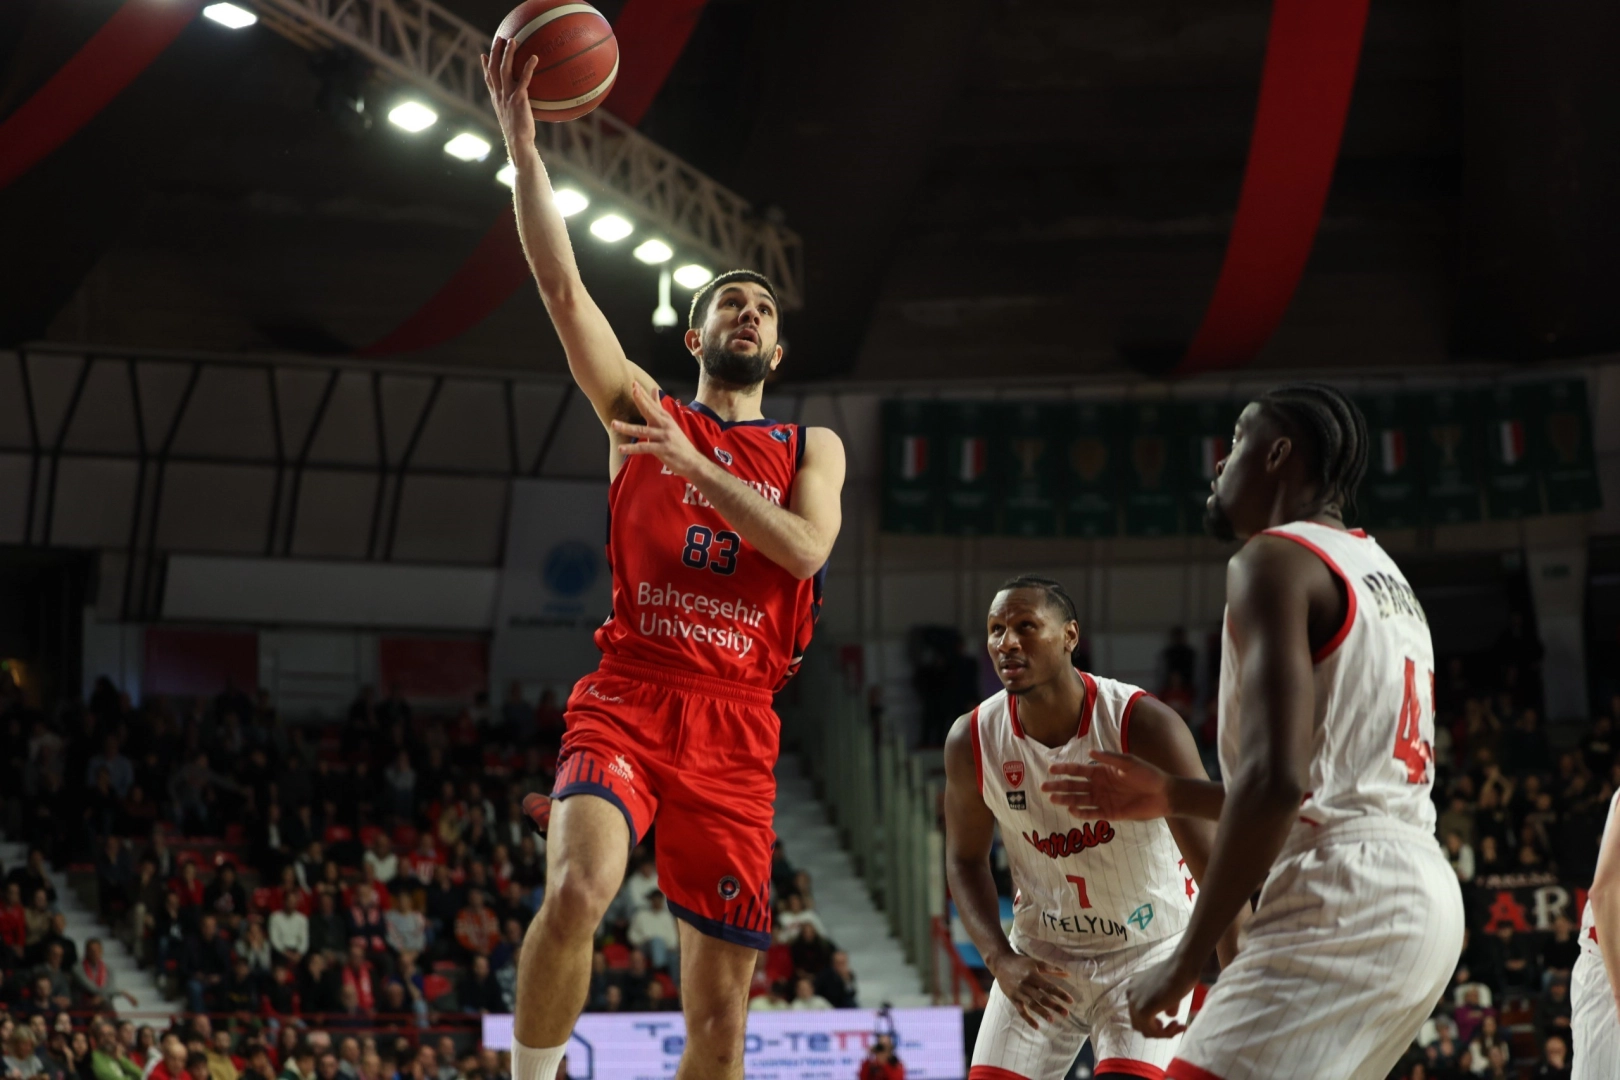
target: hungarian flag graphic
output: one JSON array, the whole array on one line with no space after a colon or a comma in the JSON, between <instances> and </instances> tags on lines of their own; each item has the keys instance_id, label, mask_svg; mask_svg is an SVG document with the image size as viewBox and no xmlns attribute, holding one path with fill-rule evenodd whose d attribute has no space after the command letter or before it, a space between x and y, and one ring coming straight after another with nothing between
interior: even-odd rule
<instances>
[{"instance_id":1,"label":"hungarian flag graphic","mask_svg":"<svg viewBox=\"0 0 1620 1080\"><path fill-rule=\"evenodd\" d=\"M1206 436L1199 439L1199 448L1201 476L1208 481L1216 477L1216 467L1220 460L1227 455L1227 439L1219 436Z\"/></svg>"},{"instance_id":2,"label":"hungarian flag graphic","mask_svg":"<svg viewBox=\"0 0 1620 1080\"><path fill-rule=\"evenodd\" d=\"M1507 465L1518 465L1524 460L1526 449L1524 426L1520 420L1503 420L1497 424L1500 460Z\"/></svg>"},{"instance_id":3,"label":"hungarian flag graphic","mask_svg":"<svg viewBox=\"0 0 1620 1080\"><path fill-rule=\"evenodd\" d=\"M958 464L958 480L963 483L972 483L983 477L987 470L987 440L982 437L970 437L962 440L960 444L960 460Z\"/></svg>"},{"instance_id":4,"label":"hungarian flag graphic","mask_svg":"<svg viewBox=\"0 0 1620 1080\"><path fill-rule=\"evenodd\" d=\"M928 438L920 436L907 436L902 438L900 469L901 479L911 481L922 479L926 475L928 468Z\"/></svg>"},{"instance_id":5,"label":"hungarian flag graphic","mask_svg":"<svg viewBox=\"0 0 1620 1080\"><path fill-rule=\"evenodd\" d=\"M1407 449L1404 431L1387 429L1380 432L1380 461L1383 474L1392 475L1400 472L1405 468L1407 461Z\"/></svg>"}]
</instances>

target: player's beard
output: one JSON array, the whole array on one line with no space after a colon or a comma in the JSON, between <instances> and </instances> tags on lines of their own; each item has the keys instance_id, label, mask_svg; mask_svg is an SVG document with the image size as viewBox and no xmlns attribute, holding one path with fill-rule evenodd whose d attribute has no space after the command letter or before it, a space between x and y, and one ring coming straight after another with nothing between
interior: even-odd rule
<instances>
[{"instance_id":1,"label":"player's beard","mask_svg":"<svg viewBox=\"0 0 1620 1080\"><path fill-rule=\"evenodd\" d=\"M1236 539L1235 529L1232 522L1220 500L1218 494L1212 494L1206 503L1203 519L1204 529L1211 536L1220 541L1228 542Z\"/></svg>"},{"instance_id":2,"label":"player's beard","mask_svg":"<svg viewBox=\"0 0 1620 1080\"><path fill-rule=\"evenodd\" d=\"M761 341L756 347L756 352L751 355L730 350L726 341L722 340L703 345L700 355L700 364L704 373L710 380L738 388L748 388L760 384L769 372L769 357L774 348L767 350Z\"/></svg>"}]
</instances>

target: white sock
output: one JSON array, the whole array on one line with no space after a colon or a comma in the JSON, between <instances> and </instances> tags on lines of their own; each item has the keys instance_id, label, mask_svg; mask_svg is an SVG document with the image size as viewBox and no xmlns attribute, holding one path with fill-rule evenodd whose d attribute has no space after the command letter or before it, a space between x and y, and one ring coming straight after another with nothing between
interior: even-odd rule
<instances>
[{"instance_id":1,"label":"white sock","mask_svg":"<svg viewBox=\"0 0 1620 1080\"><path fill-rule=\"evenodd\" d=\"M566 1044L551 1048L542 1049L525 1046L514 1038L512 1046L512 1080L554 1080L567 1048Z\"/></svg>"}]
</instances>

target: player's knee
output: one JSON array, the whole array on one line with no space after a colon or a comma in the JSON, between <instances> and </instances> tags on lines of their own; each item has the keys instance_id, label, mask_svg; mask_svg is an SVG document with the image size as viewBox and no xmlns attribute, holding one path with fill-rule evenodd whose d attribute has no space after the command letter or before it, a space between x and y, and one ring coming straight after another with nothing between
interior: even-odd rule
<instances>
[{"instance_id":1,"label":"player's knee","mask_svg":"<svg viewBox=\"0 0 1620 1080\"><path fill-rule=\"evenodd\" d=\"M547 886L543 903L543 910L549 924L565 932L594 933L615 896L620 883L604 873L589 867L568 866L559 869Z\"/></svg>"},{"instance_id":2,"label":"player's knee","mask_svg":"<svg viewBox=\"0 0 1620 1080\"><path fill-rule=\"evenodd\" d=\"M719 1064L729 1064L741 1058L746 1031L746 1014L729 1001L712 1005L695 1005L689 1001L686 1008L687 1040L693 1052L701 1054L704 1059Z\"/></svg>"}]
</instances>

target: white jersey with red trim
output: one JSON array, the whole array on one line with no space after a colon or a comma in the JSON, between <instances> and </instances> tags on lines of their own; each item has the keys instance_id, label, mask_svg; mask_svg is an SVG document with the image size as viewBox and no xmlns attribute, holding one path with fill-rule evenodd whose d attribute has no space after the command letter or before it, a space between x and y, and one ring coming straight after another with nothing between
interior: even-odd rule
<instances>
[{"instance_id":1,"label":"white jersey with red trim","mask_svg":"<svg viewBox=\"0 0 1620 1080\"><path fill-rule=\"evenodd\" d=\"M1398 567L1376 541L1360 530L1346 530L1300 521L1264 531L1264 535L1284 537L1313 551L1344 585L1348 604L1343 625L1313 658L1315 708L1309 784L1296 830L1316 831L1357 818L1391 818L1433 834L1437 815L1432 802L1434 719L1434 655L1429 626L1420 603ZM1223 777L1236 775L1241 732L1241 653L1227 620L1223 633L1219 706L1219 755Z\"/></svg>"},{"instance_id":2,"label":"white jersey with red trim","mask_svg":"<svg viewBox=\"0 0 1620 1080\"><path fill-rule=\"evenodd\" d=\"M1581 918L1580 930L1578 935L1582 950L1594 956L1601 967L1602 959L1592 904L1588 902L1584 907ZM1608 816L1602 834L1600 848L1610 840L1610 830L1620 831L1620 790L1617 790L1611 800L1608 810Z\"/></svg>"},{"instance_id":3,"label":"white jersey with red trim","mask_svg":"<svg viewBox=\"0 0 1620 1080\"><path fill-rule=\"evenodd\" d=\"M1040 792L1054 763L1091 763L1091 749L1128 752L1131 711L1144 692L1135 686L1081 672L1087 696L1075 737L1055 750L1025 735L1018 719L1017 698L1004 691L982 702L971 717L980 793L999 824L1016 890L1011 943L1022 953L1053 960L1051 945L1070 952L1100 953L1164 939L1184 930L1190 916L1195 888L1165 821L1080 821Z\"/></svg>"}]
</instances>

